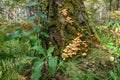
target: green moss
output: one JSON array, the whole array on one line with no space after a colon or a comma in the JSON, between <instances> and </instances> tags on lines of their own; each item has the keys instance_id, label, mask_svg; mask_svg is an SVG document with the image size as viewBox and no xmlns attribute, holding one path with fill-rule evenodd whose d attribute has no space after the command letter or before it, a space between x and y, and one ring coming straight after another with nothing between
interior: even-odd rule
<instances>
[{"instance_id":1,"label":"green moss","mask_svg":"<svg viewBox=\"0 0 120 80\"><path fill-rule=\"evenodd\" d=\"M71 0L72 4L73 4L78 7L80 4L81 1L82 3L82 0Z\"/></svg>"},{"instance_id":2,"label":"green moss","mask_svg":"<svg viewBox=\"0 0 120 80\"><path fill-rule=\"evenodd\" d=\"M69 12L73 14L74 13L76 13L75 9L78 7L79 7L81 0L71 0L67 1L67 0L65 2L65 9L66 7L69 11Z\"/></svg>"},{"instance_id":3,"label":"green moss","mask_svg":"<svg viewBox=\"0 0 120 80\"><path fill-rule=\"evenodd\" d=\"M78 12L82 11L81 12L83 11L83 13L85 13L84 10L84 4L83 5L82 0L64 0L64 4L63 4L64 6L57 8L56 8L51 5L50 7L52 10L50 11L50 15L54 16L50 19L54 20L50 22L53 22L48 26L51 27L53 31L52 31L53 33L55 29L56 30L58 34L61 34L59 35L54 35L54 32L53 34L53 38L56 38L54 39L56 40L52 41L56 46L56 52L54 53L60 54L65 47L70 43L71 43L71 41L77 37L77 33L80 32L85 36L84 39L84 41L88 41L85 39L89 39L90 40L88 36L90 36L85 33L85 32L82 32L82 29L86 29L87 30L85 31L89 33L88 26L84 26L88 24L86 21L85 25L81 24L80 23L78 19L78 15L81 14ZM64 9L68 9L68 16L72 18L73 22L73 25L71 25L67 23L61 23L59 19L62 17L58 15L60 14L61 15L59 12L60 10ZM84 19L84 14L82 14L81 15ZM63 2L59 2L58 7L60 3L61 5L62 3ZM57 13L53 12L56 11L58 10L58 12ZM62 38L62 41L58 39L61 38ZM67 18L65 17L63 16L63 18ZM87 21L86 18L85 20ZM82 6L83 8L81 8Z\"/></svg>"},{"instance_id":4,"label":"green moss","mask_svg":"<svg viewBox=\"0 0 120 80\"><path fill-rule=\"evenodd\" d=\"M65 46L66 46L76 37L77 33L77 32L74 26L70 25L65 25L67 26L63 26L62 31L64 42L65 42Z\"/></svg>"},{"instance_id":5,"label":"green moss","mask_svg":"<svg viewBox=\"0 0 120 80\"><path fill-rule=\"evenodd\" d=\"M75 35L77 33L75 27L70 25L67 26L67 31L70 35L71 34Z\"/></svg>"},{"instance_id":6,"label":"green moss","mask_svg":"<svg viewBox=\"0 0 120 80\"><path fill-rule=\"evenodd\" d=\"M75 12L73 4L70 2L66 2L65 7L66 5L66 7L69 11L69 12L73 14Z\"/></svg>"}]
</instances>

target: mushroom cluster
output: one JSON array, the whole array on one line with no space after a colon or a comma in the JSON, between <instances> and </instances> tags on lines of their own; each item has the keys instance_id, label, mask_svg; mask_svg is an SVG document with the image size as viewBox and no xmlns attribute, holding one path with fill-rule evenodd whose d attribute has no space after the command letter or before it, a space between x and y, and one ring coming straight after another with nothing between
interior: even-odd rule
<instances>
[{"instance_id":1,"label":"mushroom cluster","mask_svg":"<svg viewBox=\"0 0 120 80\"><path fill-rule=\"evenodd\" d=\"M64 9L59 12L64 16L67 16L68 14L68 13L67 9Z\"/></svg>"},{"instance_id":2,"label":"mushroom cluster","mask_svg":"<svg viewBox=\"0 0 120 80\"><path fill-rule=\"evenodd\" d=\"M80 39L83 35L80 33L76 34L79 35L67 46L66 47L63 51L62 56L63 60L66 60L66 58L71 57L74 55L76 55L77 51L81 50L82 52L83 50L82 51L83 47L82 49L81 46L84 47L84 52L83 55L83 56L87 54L88 50L86 49L85 48L89 47L88 46L85 42L86 41L83 41Z\"/></svg>"},{"instance_id":3,"label":"mushroom cluster","mask_svg":"<svg viewBox=\"0 0 120 80\"><path fill-rule=\"evenodd\" d=\"M64 16L65 16L65 20L67 23L72 25L73 23L73 22L72 18L68 16L68 10L66 9L64 9L59 12Z\"/></svg>"},{"instance_id":4,"label":"mushroom cluster","mask_svg":"<svg viewBox=\"0 0 120 80\"><path fill-rule=\"evenodd\" d=\"M72 18L68 16L68 18L67 16L65 21L70 24L71 24L72 26L73 22Z\"/></svg>"}]
</instances>

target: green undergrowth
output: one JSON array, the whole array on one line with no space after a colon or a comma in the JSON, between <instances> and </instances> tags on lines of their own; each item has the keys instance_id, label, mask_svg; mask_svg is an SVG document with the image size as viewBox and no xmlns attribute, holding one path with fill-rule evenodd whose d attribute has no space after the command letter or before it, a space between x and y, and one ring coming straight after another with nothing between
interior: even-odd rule
<instances>
[{"instance_id":1,"label":"green undergrowth","mask_svg":"<svg viewBox=\"0 0 120 80\"><path fill-rule=\"evenodd\" d=\"M119 71L118 69L120 66L118 68L118 64L116 68L116 65L113 63L115 62L110 61L109 57L111 56L105 53L105 52L101 50L96 48L92 48L91 52L89 53L87 57L83 58L79 58L75 60L70 60L66 62L65 61L65 66L67 66L66 69L65 74L68 78L68 80L118 80L120 79L119 76ZM114 77L117 77L117 79L114 79ZM117 70L117 74L116 72ZM114 76L111 76L112 75Z\"/></svg>"},{"instance_id":2,"label":"green undergrowth","mask_svg":"<svg viewBox=\"0 0 120 80\"><path fill-rule=\"evenodd\" d=\"M3 35L1 36L0 37L0 79L5 80L20 80L22 75L27 80L29 80L29 78L33 78L35 80L39 80L39 78L42 80L50 79L51 80L57 79L60 80L120 80L120 67L119 62L115 62L118 61L119 61L119 46L117 49L115 44L116 44L115 40L119 38L113 38L113 34L109 32L105 32L110 30L105 26L99 27L96 28L99 36L100 38L100 45L102 45L106 47L108 51L112 52L113 53L112 55L107 52L106 50L97 48L95 46L90 48L90 51L88 55L84 57L81 57L69 59L65 61L61 60L58 56L55 56L52 54L54 50L54 46L50 45L46 50L41 46L42 40L37 37L36 36L40 29L40 27L36 26L34 30L39 29L32 34L31 31L26 32L22 31L19 27L17 28L8 29L11 27L5 26L5 25L0 27L0 33ZM43 32L43 33L39 34L47 38L49 37L48 34ZM111 61L110 56L114 57L114 60ZM4 41L4 39L7 34L7 41ZM11 74L8 73L12 72L11 73ZM23 35L22 37L20 36Z\"/></svg>"},{"instance_id":3,"label":"green undergrowth","mask_svg":"<svg viewBox=\"0 0 120 80\"><path fill-rule=\"evenodd\" d=\"M120 49L119 51L120 46L116 44L119 44L119 38L118 36L114 36L114 35L113 31L114 32L116 28L120 28L119 23L116 22L112 23L109 22L103 25L99 25L95 27L98 35L100 39L100 43L99 43L98 47L93 47L89 50L91 50L87 56L86 57L82 57L72 60L68 60L70 61L65 62L66 67L67 65L65 75L68 76L68 80L120 80L120 64L119 66L120 61L119 59L120 53ZM100 47L101 45L102 47L102 48Z\"/></svg>"},{"instance_id":4,"label":"green undergrowth","mask_svg":"<svg viewBox=\"0 0 120 80\"><path fill-rule=\"evenodd\" d=\"M89 53L86 57L82 57L70 59L66 61L63 61L51 55L54 49L54 47L50 47L51 49L47 50L51 53L45 57L45 61L41 61L41 59L39 62L39 54L34 56L37 56L33 58L33 54L36 53L40 53L33 50L30 43L29 42L29 37L28 39L26 38L28 41L21 41L18 39L14 39L9 41L3 42L1 41L2 46L0 49L0 65L1 63L0 70L0 78L5 80L9 80L9 79L13 80L17 80L21 78L21 75L26 75L25 77L31 75L31 68L33 64L33 66L32 70L36 72L37 68L37 65L40 66L43 66L43 63L45 64L44 65L49 65L45 67L43 67L45 68L41 67L41 72L35 73L33 75L34 76L41 74L42 77L40 78L43 80L48 79L53 80L51 79L56 79L63 80L61 79L70 80L118 80L120 79L119 76L120 75L119 68L120 66L109 59L110 56L112 56L105 51L101 49L94 47L91 48ZM107 35L99 33L101 41L101 45L105 45L107 48L107 43L109 43L113 41L112 37L111 39L111 34L109 35ZM53 63L55 60L56 64L57 65L50 66L51 65L44 62L46 61L48 61L52 64L55 64ZM39 51L37 46L34 47L34 49ZM34 39L36 39L35 35L31 37ZM19 60L22 56L22 60L20 62ZM49 56L53 57L53 59L50 59ZM8 78L4 77L6 76L10 77ZM15 30L11 30L11 32L13 31ZM41 63L42 64L37 64L39 63ZM11 74L8 73L11 72ZM108 48L110 51L109 47ZM49 66L51 67L50 69ZM34 45L33 43L32 45ZM35 60L35 64L34 62ZM36 65L36 69L35 67ZM104 33L104 30L103 31ZM45 76L46 75L48 76ZM55 76L52 76L53 75Z\"/></svg>"},{"instance_id":5,"label":"green undergrowth","mask_svg":"<svg viewBox=\"0 0 120 80\"><path fill-rule=\"evenodd\" d=\"M120 47L119 43L120 43L119 33L120 29L120 25L119 21L109 21L111 22L106 22L106 24L102 25L96 26L96 29L100 38L100 44L105 46L105 48L106 46L108 50L112 52L115 57L119 57L120 55Z\"/></svg>"}]
</instances>

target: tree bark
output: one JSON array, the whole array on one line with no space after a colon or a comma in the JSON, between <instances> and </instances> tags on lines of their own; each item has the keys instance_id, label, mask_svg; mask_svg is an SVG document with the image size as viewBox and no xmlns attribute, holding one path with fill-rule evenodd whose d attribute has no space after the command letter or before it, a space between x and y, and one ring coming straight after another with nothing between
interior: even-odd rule
<instances>
[{"instance_id":1,"label":"tree bark","mask_svg":"<svg viewBox=\"0 0 120 80\"><path fill-rule=\"evenodd\" d=\"M84 36L80 39L83 41L86 41L88 44L89 46L92 41L91 38L91 34L93 34L93 29L94 28L90 27L88 18L87 13L86 13L84 4L82 0L48 0L49 3L48 8L48 18L51 19L52 23L47 27L49 28L50 40L55 47L55 55L61 55L63 51L66 47L68 45L72 42L72 40L76 38L77 37L77 33L80 33ZM67 17L70 17L72 22L73 23L69 23L65 21ZM61 12L63 10L65 10L65 8L67 12L67 16L63 15Z\"/></svg>"}]
</instances>

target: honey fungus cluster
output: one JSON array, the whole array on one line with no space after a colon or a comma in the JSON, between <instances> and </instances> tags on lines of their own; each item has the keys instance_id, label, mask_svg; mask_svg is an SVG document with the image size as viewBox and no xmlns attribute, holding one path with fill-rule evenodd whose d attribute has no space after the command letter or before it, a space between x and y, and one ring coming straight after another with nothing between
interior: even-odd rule
<instances>
[{"instance_id":1,"label":"honey fungus cluster","mask_svg":"<svg viewBox=\"0 0 120 80\"><path fill-rule=\"evenodd\" d=\"M59 12L64 16L67 16L68 14L68 13L67 9L64 9Z\"/></svg>"},{"instance_id":2,"label":"honey fungus cluster","mask_svg":"<svg viewBox=\"0 0 120 80\"><path fill-rule=\"evenodd\" d=\"M83 52L82 56L86 56L88 51L88 49L86 49L88 46L86 42L81 40L81 37L84 36L80 33L78 33L78 36L73 40L72 41L68 46L66 46L65 50L64 48L61 58L62 56L63 60L65 60L70 57L72 57L72 56L77 54L77 51L82 51ZM82 47L81 48L81 46L82 46Z\"/></svg>"},{"instance_id":3,"label":"honey fungus cluster","mask_svg":"<svg viewBox=\"0 0 120 80\"><path fill-rule=\"evenodd\" d=\"M73 22L72 18L68 16L68 18L67 16L65 21L70 24L71 24L72 26Z\"/></svg>"},{"instance_id":4,"label":"honey fungus cluster","mask_svg":"<svg viewBox=\"0 0 120 80\"><path fill-rule=\"evenodd\" d=\"M68 10L66 9L61 10L60 12L65 18L66 23L70 24L71 26L73 23L73 22L72 18L68 16Z\"/></svg>"}]
</instances>

